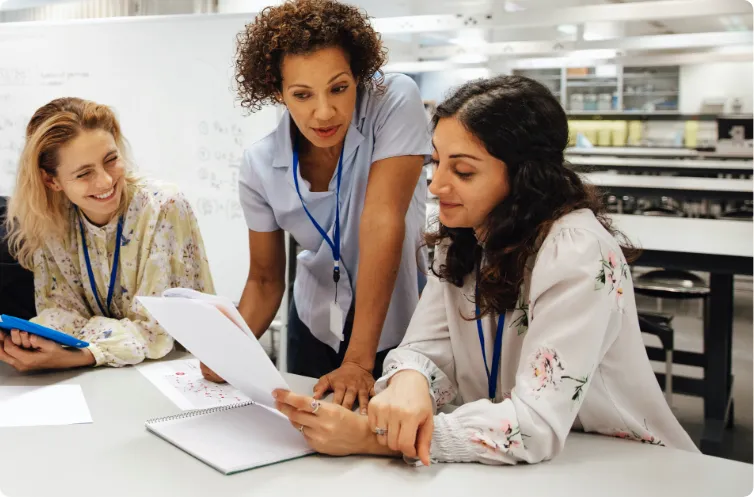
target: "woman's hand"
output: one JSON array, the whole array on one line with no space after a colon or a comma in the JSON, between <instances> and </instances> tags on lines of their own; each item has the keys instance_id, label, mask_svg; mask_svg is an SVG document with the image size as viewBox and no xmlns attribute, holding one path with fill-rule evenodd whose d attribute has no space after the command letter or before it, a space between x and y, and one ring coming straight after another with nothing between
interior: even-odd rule
<instances>
[{"instance_id":1,"label":"woman's hand","mask_svg":"<svg viewBox=\"0 0 754 497\"><path fill-rule=\"evenodd\" d=\"M319 453L337 456L356 454L397 455L378 444L374 434L370 431L367 418L351 411L339 405L327 402L321 402L311 397L299 395L285 390L275 390L273 394L278 410L287 416L293 426L301 431L310 446Z\"/></svg>"},{"instance_id":2,"label":"woman's hand","mask_svg":"<svg viewBox=\"0 0 754 497\"><path fill-rule=\"evenodd\" d=\"M0 331L0 361L7 363L20 372L28 372L55 369L65 369L90 365L95 365L95 358L88 349L68 349L50 340L31 334L12 329L10 334Z\"/></svg>"},{"instance_id":3,"label":"woman's hand","mask_svg":"<svg viewBox=\"0 0 754 497\"><path fill-rule=\"evenodd\" d=\"M419 458L426 466L430 466L430 449L434 426L433 421L434 417L433 402L429 392L429 386L425 377L417 371L405 370L395 374L391 379L388 388L369 401L368 416L371 431L377 433L377 441L381 444L412 458Z\"/></svg>"},{"instance_id":4,"label":"woman's hand","mask_svg":"<svg viewBox=\"0 0 754 497\"><path fill-rule=\"evenodd\" d=\"M361 414L366 414L369 396L375 382L371 371L354 362L344 361L340 367L320 378L313 391L314 399L322 399L329 391L333 390L333 403L340 405L350 410L358 397Z\"/></svg>"},{"instance_id":5,"label":"woman's hand","mask_svg":"<svg viewBox=\"0 0 754 497\"><path fill-rule=\"evenodd\" d=\"M200 362L200 370L204 378L211 382L220 383L225 383L225 380L219 376L213 371L204 364Z\"/></svg>"}]
</instances>

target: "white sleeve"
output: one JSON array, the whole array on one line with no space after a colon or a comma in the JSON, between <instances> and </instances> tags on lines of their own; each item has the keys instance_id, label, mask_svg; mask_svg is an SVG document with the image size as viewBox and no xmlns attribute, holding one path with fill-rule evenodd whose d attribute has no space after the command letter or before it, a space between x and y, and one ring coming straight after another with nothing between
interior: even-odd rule
<instances>
[{"instance_id":1,"label":"white sleeve","mask_svg":"<svg viewBox=\"0 0 754 497\"><path fill-rule=\"evenodd\" d=\"M375 390L378 394L387 387L388 382L397 372L405 370L416 370L425 376L430 386L430 391L437 409L455 398L457 390L453 355L449 335L444 294L444 285L431 273L401 345L387 355L383 368L383 376L375 383Z\"/></svg>"},{"instance_id":2,"label":"white sleeve","mask_svg":"<svg viewBox=\"0 0 754 497\"><path fill-rule=\"evenodd\" d=\"M586 230L564 229L545 240L533 269L530 288L530 323L523 343L515 384L510 397L497 404L485 399L465 404L449 415L436 415L431 452L433 460L445 462L479 462L493 464L535 463L553 458L561 451L602 355L614 338L607 333L611 320L620 318L622 306L622 286L628 279L628 267L619 249L610 250L600 243L596 235Z\"/></svg>"}]
</instances>

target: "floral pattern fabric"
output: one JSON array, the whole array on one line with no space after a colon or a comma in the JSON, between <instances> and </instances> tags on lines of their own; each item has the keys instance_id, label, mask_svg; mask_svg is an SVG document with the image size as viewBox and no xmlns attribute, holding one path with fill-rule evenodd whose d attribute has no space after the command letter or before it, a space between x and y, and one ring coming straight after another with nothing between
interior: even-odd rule
<instances>
[{"instance_id":1,"label":"floral pattern fabric","mask_svg":"<svg viewBox=\"0 0 754 497\"><path fill-rule=\"evenodd\" d=\"M608 253L608 258L600 257L600 266L595 279L595 290L601 290L608 287L608 294L614 294L618 309L622 311L624 306L624 293L623 284L629 277L629 270L628 265L623 258L611 249Z\"/></svg>"},{"instance_id":2,"label":"floral pattern fabric","mask_svg":"<svg viewBox=\"0 0 754 497\"><path fill-rule=\"evenodd\" d=\"M630 272L617 242L588 210L580 210L564 216L554 224L524 276L522 292L515 307L506 313L496 399L488 399L487 377L475 323L464 318L474 314L474 279L470 276L461 288L431 276L401 346L387 354L384 376L374 386L378 393L388 386L386 379L396 370L415 369L427 376L435 401L442 390L442 400L451 399L454 409L450 413L442 401L436 405L444 410L436 415L430 457L439 462L480 462L490 464L534 463L555 457L562 449L572 428L692 451L698 451L669 408L648 361L639 327ZM492 356L493 319L483 320L487 357ZM436 249L436 264L442 265L445 251L443 245Z\"/></svg>"},{"instance_id":3,"label":"floral pattern fabric","mask_svg":"<svg viewBox=\"0 0 754 497\"><path fill-rule=\"evenodd\" d=\"M653 445L666 446L663 442L652 434L647 426L646 420L644 420L643 429L639 432L632 429L615 429L605 432L605 434L618 438L636 441L647 444Z\"/></svg>"},{"instance_id":4,"label":"floral pattern fabric","mask_svg":"<svg viewBox=\"0 0 754 497\"><path fill-rule=\"evenodd\" d=\"M168 288L185 287L208 293L215 292L198 224L188 200L172 185L145 182L136 186L124 219L118 274L108 317L102 315L93 294L82 249L78 212L71 208L67 232L63 240L51 239L34 256L34 272L37 315L32 321L87 341L97 365L122 366L162 357L173 349L173 339L147 313L145 309L135 300L135 296L157 296ZM117 219L102 227L97 227L81 216L97 292L101 300L107 295L117 236Z\"/></svg>"}]
</instances>

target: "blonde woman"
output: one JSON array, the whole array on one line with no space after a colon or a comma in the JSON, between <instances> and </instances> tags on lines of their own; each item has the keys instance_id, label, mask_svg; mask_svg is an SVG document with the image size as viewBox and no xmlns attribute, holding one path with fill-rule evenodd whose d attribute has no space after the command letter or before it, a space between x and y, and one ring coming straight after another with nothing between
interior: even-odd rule
<instances>
[{"instance_id":1,"label":"blonde woman","mask_svg":"<svg viewBox=\"0 0 754 497\"><path fill-rule=\"evenodd\" d=\"M172 350L174 340L151 318L134 298L139 295L156 295L170 287L185 287L212 293L213 285L198 225L188 201L175 187L137 179L129 170L124 139L114 113L106 106L76 98L61 98L38 109L27 126L25 147L20 160L15 191L9 202L6 225L10 250L22 266L34 272L37 316L32 321L89 342L90 347L80 350L67 349L40 337L13 330L9 333L0 332L0 359L20 371L29 371L105 365L119 367L162 357Z\"/></svg>"}]
</instances>

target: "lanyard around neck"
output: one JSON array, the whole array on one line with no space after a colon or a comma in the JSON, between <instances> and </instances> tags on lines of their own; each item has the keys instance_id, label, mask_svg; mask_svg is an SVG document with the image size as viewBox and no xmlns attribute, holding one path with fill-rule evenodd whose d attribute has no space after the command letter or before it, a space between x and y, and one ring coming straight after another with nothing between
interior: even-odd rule
<instances>
[{"instance_id":1,"label":"lanyard around neck","mask_svg":"<svg viewBox=\"0 0 754 497\"><path fill-rule=\"evenodd\" d=\"M492 363L491 368L488 367L485 348L485 342L482 324L480 317L479 296L479 283L480 271L477 269L477 275L475 295L478 337L480 344L486 372L488 380L488 395L490 400L494 401L496 395L497 381L499 374L503 332L505 321L505 314L500 315L498 320L494 344Z\"/></svg>"},{"instance_id":2,"label":"lanyard around neck","mask_svg":"<svg viewBox=\"0 0 754 497\"><path fill-rule=\"evenodd\" d=\"M110 284L108 290L106 302L106 307L103 306L98 294L96 282L94 276L87 245L83 223L79 214L78 218L85 260L86 265L91 288L96 302L103 316L110 317L110 310L119 264L119 255L121 243L121 239L123 230L123 217L121 216L118 221L114 256L113 265L110 274Z\"/></svg>"},{"instance_id":3,"label":"lanyard around neck","mask_svg":"<svg viewBox=\"0 0 754 497\"><path fill-rule=\"evenodd\" d=\"M328 235L326 231L315 219L308 209L301 193L298 177L299 159L299 140L298 133L296 133L293 150L293 166L292 170L293 178L296 190L304 210L307 215L314 226L332 250L334 263L333 268L333 280L336 284L336 290L340 275L339 264L341 251L340 238L340 219L339 196L340 191L343 165L343 150L341 152L337 168L336 192L335 205L335 222L332 240Z\"/></svg>"}]
</instances>

